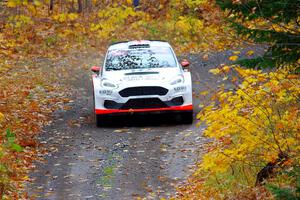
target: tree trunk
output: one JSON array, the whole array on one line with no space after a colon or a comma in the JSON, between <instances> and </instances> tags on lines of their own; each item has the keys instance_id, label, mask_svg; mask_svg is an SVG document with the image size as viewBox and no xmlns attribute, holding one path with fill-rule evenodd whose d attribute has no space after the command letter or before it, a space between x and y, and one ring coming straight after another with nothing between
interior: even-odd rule
<instances>
[{"instance_id":1,"label":"tree trunk","mask_svg":"<svg viewBox=\"0 0 300 200\"><path fill-rule=\"evenodd\" d=\"M78 0L78 8L77 12L80 13L83 11L83 4L82 0Z\"/></svg>"},{"instance_id":2,"label":"tree trunk","mask_svg":"<svg viewBox=\"0 0 300 200\"><path fill-rule=\"evenodd\" d=\"M50 12L54 11L53 10L54 4L54 0L50 0L49 7Z\"/></svg>"},{"instance_id":3,"label":"tree trunk","mask_svg":"<svg viewBox=\"0 0 300 200\"><path fill-rule=\"evenodd\" d=\"M87 10L89 13L91 10L91 4L89 0L85 0L85 8L84 6L85 10Z\"/></svg>"},{"instance_id":4,"label":"tree trunk","mask_svg":"<svg viewBox=\"0 0 300 200\"><path fill-rule=\"evenodd\" d=\"M3 183L0 183L0 199L2 199L4 194L4 191L5 187Z\"/></svg>"},{"instance_id":5,"label":"tree trunk","mask_svg":"<svg viewBox=\"0 0 300 200\"><path fill-rule=\"evenodd\" d=\"M284 153L280 153L278 156L278 157L274 162L270 162L263 168L259 171L257 175L256 180L255 186L258 186L263 184L265 182L263 181L267 179L276 172L273 170L279 167L282 167L283 163L288 160L288 155Z\"/></svg>"}]
</instances>

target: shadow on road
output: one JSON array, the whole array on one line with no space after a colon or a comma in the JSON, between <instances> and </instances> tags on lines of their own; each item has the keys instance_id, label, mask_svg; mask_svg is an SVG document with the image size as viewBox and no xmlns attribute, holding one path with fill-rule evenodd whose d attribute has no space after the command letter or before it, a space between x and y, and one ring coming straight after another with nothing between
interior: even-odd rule
<instances>
[{"instance_id":1,"label":"shadow on road","mask_svg":"<svg viewBox=\"0 0 300 200\"><path fill-rule=\"evenodd\" d=\"M128 115L112 116L108 117L107 122L104 126L105 127L115 128L128 127L161 127L165 127L183 124L180 116L175 114L169 114L163 113L165 114L132 114ZM95 123L94 120L93 123Z\"/></svg>"}]
</instances>

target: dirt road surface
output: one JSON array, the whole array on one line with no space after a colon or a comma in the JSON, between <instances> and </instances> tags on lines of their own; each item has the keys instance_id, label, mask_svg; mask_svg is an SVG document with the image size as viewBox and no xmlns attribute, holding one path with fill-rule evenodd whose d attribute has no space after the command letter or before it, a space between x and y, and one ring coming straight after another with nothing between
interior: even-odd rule
<instances>
[{"instance_id":1,"label":"dirt road surface","mask_svg":"<svg viewBox=\"0 0 300 200\"><path fill-rule=\"evenodd\" d=\"M176 192L175 187L192 173L195 164L200 157L207 139L202 136L203 126L196 127L196 119L192 125L181 125L176 117L168 115L158 116L147 115L116 118L113 126L101 128L95 126L93 115L93 104L90 66L101 63L102 58L100 53L81 52L72 54L72 57L63 58L57 63L52 63L52 67L61 80L61 84L68 88L72 100L69 104L71 109L57 111L54 115L54 120L52 124L44 129L40 136L41 148L47 150L46 155L41 155L45 160L36 164L36 169L32 172L31 177L34 181L28 185L28 193L38 199L62 199L66 200L89 199L107 199L111 200L144 198L153 199L168 198ZM213 91L223 82L222 78L211 75L208 71L222 63L227 62L232 51L217 53L209 56L208 60L203 60L203 55L183 55L179 58L186 58L191 62L194 96L194 119L199 111L200 100L197 95L202 91ZM47 60L40 60L39 63L47 63ZM241 55L245 55L247 49L242 51Z\"/></svg>"}]
</instances>

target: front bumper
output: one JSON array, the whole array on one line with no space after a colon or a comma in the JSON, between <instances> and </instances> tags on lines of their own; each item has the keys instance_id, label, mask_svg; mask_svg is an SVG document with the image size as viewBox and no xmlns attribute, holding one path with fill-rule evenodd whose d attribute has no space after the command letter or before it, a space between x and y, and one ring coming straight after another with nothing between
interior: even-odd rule
<instances>
[{"instance_id":1,"label":"front bumper","mask_svg":"<svg viewBox=\"0 0 300 200\"><path fill-rule=\"evenodd\" d=\"M153 113L172 112L178 112L193 111L193 106L191 105L185 105L183 106L176 106L161 108L154 108L136 109L129 109L125 110L117 109L95 109L95 113L98 115L114 114L137 113Z\"/></svg>"},{"instance_id":2,"label":"front bumper","mask_svg":"<svg viewBox=\"0 0 300 200\"><path fill-rule=\"evenodd\" d=\"M184 84L181 84L174 86L167 84L156 85L152 82L147 85L146 81L141 85L132 83L131 85L127 85L114 90L100 87L100 83L94 82L95 113L98 115L112 114L139 113L152 113L175 112L188 112L193 111L192 100L192 87L190 81L188 81ZM129 89L136 87L154 87L153 94L147 90L145 96L143 91ZM167 91L157 90L158 87L166 88ZM121 92L127 89L127 94Z\"/></svg>"}]
</instances>

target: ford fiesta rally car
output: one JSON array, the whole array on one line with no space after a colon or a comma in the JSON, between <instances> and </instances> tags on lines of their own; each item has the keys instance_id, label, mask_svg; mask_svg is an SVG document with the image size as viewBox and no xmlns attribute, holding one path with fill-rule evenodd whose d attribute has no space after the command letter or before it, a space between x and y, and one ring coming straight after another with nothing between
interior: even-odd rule
<instances>
[{"instance_id":1,"label":"ford fiesta rally car","mask_svg":"<svg viewBox=\"0 0 300 200\"><path fill-rule=\"evenodd\" d=\"M192 90L191 75L188 69L189 61L183 61L179 64L173 50L167 42L159 41L132 41L130 42L122 42L111 45L108 49L104 62L103 67L94 66L90 69L95 73L93 76L94 101L97 127L103 125L108 116L119 114L134 113L153 113L172 112L180 114L183 123L192 123L193 119Z\"/></svg>"}]
</instances>

